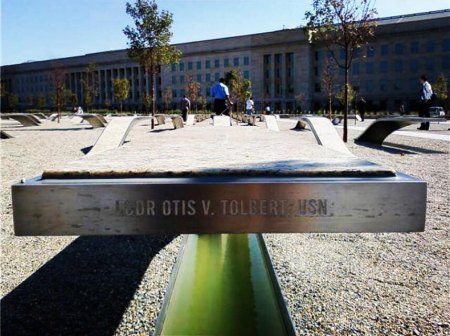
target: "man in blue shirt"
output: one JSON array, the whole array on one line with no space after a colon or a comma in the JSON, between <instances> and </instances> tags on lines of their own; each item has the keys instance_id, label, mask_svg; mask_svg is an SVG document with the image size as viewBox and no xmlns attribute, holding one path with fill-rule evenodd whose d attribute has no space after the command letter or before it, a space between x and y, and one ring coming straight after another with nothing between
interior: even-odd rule
<instances>
[{"instance_id":1,"label":"man in blue shirt","mask_svg":"<svg viewBox=\"0 0 450 336\"><path fill-rule=\"evenodd\" d=\"M224 78L220 78L218 83L211 87L210 92L211 95L214 99L214 112L218 115L224 114L228 115L229 111L226 102L227 102L229 107L233 104L230 99L228 87L224 83Z\"/></svg>"}]
</instances>

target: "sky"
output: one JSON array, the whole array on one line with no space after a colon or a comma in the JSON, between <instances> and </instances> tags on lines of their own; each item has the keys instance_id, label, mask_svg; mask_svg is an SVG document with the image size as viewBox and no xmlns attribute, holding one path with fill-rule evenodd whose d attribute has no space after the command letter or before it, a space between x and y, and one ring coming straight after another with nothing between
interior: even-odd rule
<instances>
[{"instance_id":1,"label":"sky","mask_svg":"<svg viewBox=\"0 0 450 336\"><path fill-rule=\"evenodd\" d=\"M132 21L125 11L126 0L1 0L1 57L0 64L4 65L82 55L92 53L127 48L127 40L122 31L127 25L132 26ZM172 27L173 36L171 42L179 43L266 32L295 27L305 24L304 13L311 8L311 0L157 0L158 8L172 12L174 21ZM450 8L450 0L405 0L401 1L389 0L375 0L375 7L378 11L378 16L382 17ZM135 0L127 0L133 4Z\"/></svg>"}]
</instances>

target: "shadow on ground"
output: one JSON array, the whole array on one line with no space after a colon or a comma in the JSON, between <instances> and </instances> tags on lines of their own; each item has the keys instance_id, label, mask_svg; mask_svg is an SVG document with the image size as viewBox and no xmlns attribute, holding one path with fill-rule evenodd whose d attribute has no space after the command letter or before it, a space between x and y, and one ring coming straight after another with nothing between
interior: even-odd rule
<instances>
[{"instance_id":1,"label":"shadow on ground","mask_svg":"<svg viewBox=\"0 0 450 336\"><path fill-rule=\"evenodd\" d=\"M377 150L382 151L393 154L446 154L446 152L419 147L387 142L383 142L383 145L372 144L367 142L354 141L356 144L362 146Z\"/></svg>"},{"instance_id":2,"label":"shadow on ground","mask_svg":"<svg viewBox=\"0 0 450 336\"><path fill-rule=\"evenodd\" d=\"M77 239L1 300L1 335L113 335L148 266L156 254L176 236L109 236L107 237L81 237Z\"/></svg>"}]
</instances>

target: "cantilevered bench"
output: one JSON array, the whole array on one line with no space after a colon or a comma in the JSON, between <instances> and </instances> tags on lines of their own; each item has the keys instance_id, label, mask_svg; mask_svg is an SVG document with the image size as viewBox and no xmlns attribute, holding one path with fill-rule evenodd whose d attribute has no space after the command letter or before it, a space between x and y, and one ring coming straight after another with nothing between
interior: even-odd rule
<instances>
[{"instance_id":1,"label":"cantilevered bench","mask_svg":"<svg viewBox=\"0 0 450 336\"><path fill-rule=\"evenodd\" d=\"M276 117L273 115L268 115L264 116L264 119L267 129L274 131L278 131L280 130L278 125Z\"/></svg>"},{"instance_id":2,"label":"cantilevered bench","mask_svg":"<svg viewBox=\"0 0 450 336\"><path fill-rule=\"evenodd\" d=\"M428 122L443 122L447 120L444 118L432 118L410 117L390 117L386 118L381 118L374 121L359 137L354 140L360 142L364 142L376 144L381 145L388 136L399 129L408 126L419 123Z\"/></svg>"},{"instance_id":3,"label":"cantilevered bench","mask_svg":"<svg viewBox=\"0 0 450 336\"><path fill-rule=\"evenodd\" d=\"M20 113L9 113L5 114L2 114L1 117L3 119L12 119L18 122L22 125L26 127L31 126L38 126L42 123L41 122L38 118L30 114Z\"/></svg>"},{"instance_id":4,"label":"cantilevered bench","mask_svg":"<svg viewBox=\"0 0 450 336\"><path fill-rule=\"evenodd\" d=\"M2 130L0 132L0 139L8 139L13 138L13 136Z\"/></svg>"},{"instance_id":5,"label":"cantilevered bench","mask_svg":"<svg viewBox=\"0 0 450 336\"><path fill-rule=\"evenodd\" d=\"M156 334L254 334L256 330L264 330L271 335L295 335L294 330L277 283L261 232L411 232L424 230L426 205L426 183L388 168L363 160L318 144L306 134L288 131L272 132L257 127L192 127L177 132L150 132L145 142L134 142L88 156L57 169L48 169L36 178L22 181L12 186L13 217L16 235L98 235L192 233L185 240L173 272L156 328ZM286 143L296 144L285 151Z\"/></svg>"},{"instance_id":6,"label":"cantilevered bench","mask_svg":"<svg viewBox=\"0 0 450 336\"><path fill-rule=\"evenodd\" d=\"M103 116L95 114L85 114L81 115L77 115L77 117L79 117L89 122L89 123L93 128L106 127L107 123L107 122Z\"/></svg>"},{"instance_id":7,"label":"cantilevered bench","mask_svg":"<svg viewBox=\"0 0 450 336\"><path fill-rule=\"evenodd\" d=\"M315 137L318 143L319 144L339 152L353 156L340 137L332 123L328 118L320 117L302 117L301 120L305 121L309 126Z\"/></svg>"},{"instance_id":8,"label":"cantilevered bench","mask_svg":"<svg viewBox=\"0 0 450 336\"><path fill-rule=\"evenodd\" d=\"M151 117L137 116L132 116L130 117L115 117L111 119L111 120L104 129L91 150L89 151L88 155L92 155L101 152L119 147L124 143L128 134L135 125L139 122L146 119L151 119Z\"/></svg>"}]
</instances>

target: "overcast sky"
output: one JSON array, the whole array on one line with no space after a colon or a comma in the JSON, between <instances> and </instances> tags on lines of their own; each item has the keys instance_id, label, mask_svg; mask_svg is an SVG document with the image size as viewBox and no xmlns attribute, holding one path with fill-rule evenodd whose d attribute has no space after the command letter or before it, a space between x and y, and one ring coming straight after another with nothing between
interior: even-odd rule
<instances>
[{"instance_id":1,"label":"overcast sky","mask_svg":"<svg viewBox=\"0 0 450 336\"><path fill-rule=\"evenodd\" d=\"M122 31L124 27L132 24L130 17L125 12L126 0L1 0L1 65L74 56L97 52L127 48L127 40ZM178 43L272 31L304 25L304 12L309 10L311 1L305 0L157 0L158 6L173 13L174 22L172 29L173 34L172 43ZM382 17L450 8L450 0L406 0L402 1L388 0L377 0L375 5L381 18Z\"/></svg>"}]
</instances>

